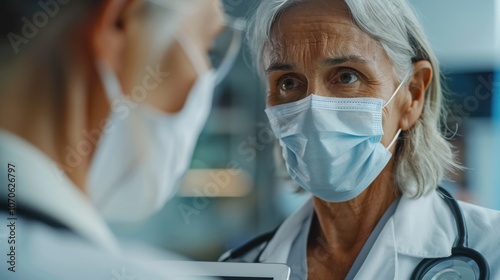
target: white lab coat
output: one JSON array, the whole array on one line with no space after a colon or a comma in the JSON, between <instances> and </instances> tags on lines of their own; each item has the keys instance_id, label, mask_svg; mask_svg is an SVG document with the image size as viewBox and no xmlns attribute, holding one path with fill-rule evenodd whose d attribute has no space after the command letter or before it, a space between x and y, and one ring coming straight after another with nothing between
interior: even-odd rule
<instances>
[{"instance_id":1,"label":"white lab coat","mask_svg":"<svg viewBox=\"0 0 500 280\"><path fill-rule=\"evenodd\" d=\"M360 269L354 279L358 280L375 279L409 279L415 267L425 258L434 258L447 257L451 255L451 249L457 236L455 221L449 208L435 190L428 195L415 200L406 197L402 197L394 214L387 222L383 228ZM467 223L469 247L479 251L489 263L491 279L500 279L500 212L480 207L463 202L459 202ZM314 209L311 199L301 208L284 221L271 240L233 261L253 261L259 251L265 248L259 258L259 262L270 263L286 263L292 244Z\"/></svg>"},{"instance_id":2,"label":"white lab coat","mask_svg":"<svg viewBox=\"0 0 500 280\"><path fill-rule=\"evenodd\" d=\"M27 207L48 216L69 228L71 230L58 230L42 222L16 215L11 216L3 208L0 214L0 279L39 279L43 280L76 279L130 280L135 279L178 279L176 268L163 263L159 268L152 260L169 259L172 255L160 254L148 249L132 250L122 250L110 230L90 202L65 175L59 172L54 163L44 154L26 141L0 129L0 198L7 203L8 193L7 186L8 172L7 168L9 163L14 164L16 180L15 199L18 207ZM15 272L9 270L14 264L6 262L9 258L11 246L15 246ZM6 226L15 221L15 228L13 232ZM14 217L18 220L8 220Z\"/></svg>"}]
</instances>

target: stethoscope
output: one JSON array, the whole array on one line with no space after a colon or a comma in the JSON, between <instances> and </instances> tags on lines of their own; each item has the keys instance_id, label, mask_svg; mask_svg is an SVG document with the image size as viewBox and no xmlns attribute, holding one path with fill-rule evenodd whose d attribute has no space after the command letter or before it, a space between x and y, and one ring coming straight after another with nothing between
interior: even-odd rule
<instances>
[{"instance_id":1,"label":"stethoscope","mask_svg":"<svg viewBox=\"0 0 500 280\"><path fill-rule=\"evenodd\" d=\"M452 252L451 256L443 258L430 258L422 260L412 273L411 280L461 280L485 280L489 279L489 266L485 258L478 252L473 249L468 247L468 235L466 223L460 207L455 199L444 189L438 186L438 191L443 199L449 207L455 219L457 230L457 240L452 248Z\"/></svg>"},{"instance_id":2,"label":"stethoscope","mask_svg":"<svg viewBox=\"0 0 500 280\"><path fill-rule=\"evenodd\" d=\"M452 252L451 256L442 258L430 258L422 260L416 267L411 276L410 280L489 280L489 266L485 258L478 252L468 247L468 234L465 220L460 207L457 202L451 195L451 194L441 187L437 187L441 197L446 203L452 212L457 228L457 240L452 248ZM276 231L276 230L259 236L242 246L229 252L221 258L221 261L228 261L242 257L260 245L260 252L253 258L253 262L259 262L260 256L267 246L269 242L273 237Z\"/></svg>"}]
</instances>

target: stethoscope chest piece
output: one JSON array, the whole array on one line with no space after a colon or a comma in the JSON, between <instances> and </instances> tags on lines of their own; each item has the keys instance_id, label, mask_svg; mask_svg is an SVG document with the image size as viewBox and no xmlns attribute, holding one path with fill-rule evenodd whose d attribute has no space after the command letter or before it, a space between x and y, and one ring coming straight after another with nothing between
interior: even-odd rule
<instances>
[{"instance_id":1,"label":"stethoscope chest piece","mask_svg":"<svg viewBox=\"0 0 500 280\"><path fill-rule=\"evenodd\" d=\"M480 279L480 268L476 261L468 256L457 255L453 255L449 257L438 259L430 259L424 260L414 272L411 279L434 280L475 280Z\"/></svg>"}]
</instances>

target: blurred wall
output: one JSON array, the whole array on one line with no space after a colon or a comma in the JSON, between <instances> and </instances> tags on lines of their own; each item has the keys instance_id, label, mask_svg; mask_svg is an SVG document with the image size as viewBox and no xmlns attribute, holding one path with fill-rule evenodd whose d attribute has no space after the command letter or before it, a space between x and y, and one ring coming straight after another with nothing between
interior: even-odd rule
<instances>
[{"instance_id":1,"label":"blurred wall","mask_svg":"<svg viewBox=\"0 0 500 280\"><path fill-rule=\"evenodd\" d=\"M424 28L434 50L443 66L457 71L488 70L493 69L498 58L500 47L498 38L500 31L497 26L499 17L497 9L499 0L481 0L477 1L459 0L410 0L410 2L417 11L422 21Z\"/></svg>"}]
</instances>

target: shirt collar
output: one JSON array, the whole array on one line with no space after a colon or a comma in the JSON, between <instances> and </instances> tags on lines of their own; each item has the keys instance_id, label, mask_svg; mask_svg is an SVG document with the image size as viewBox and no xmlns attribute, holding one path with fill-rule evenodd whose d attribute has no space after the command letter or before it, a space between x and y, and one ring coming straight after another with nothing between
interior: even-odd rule
<instances>
[{"instance_id":1,"label":"shirt collar","mask_svg":"<svg viewBox=\"0 0 500 280\"><path fill-rule=\"evenodd\" d=\"M393 216L387 222L379 236L378 243L384 244L385 248L391 251L390 255L400 254L420 258L438 258L450 256L457 234L455 221L450 210L437 191L433 191L428 194L417 199L413 199L405 196L402 197ZM311 199L284 221L274 236L269 242L258 261L263 262L286 262L293 242L300 232L310 214L315 210Z\"/></svg>"},{"instance_id":2,"label":"shirt collar","mask_svg":"<svg viewBox=\"0 0 500 280\"><path fill-rule=\"evenodd\" d=\"M0 130L0 160L1 166L5 166L9 163L16 165L16 199L17 203L35 211L39 211L59 221L86 239L111 253L117 254L119 251L117 242L109 228L88 199L73 183L65 174L60 171L55 162L48 157L35 147L26 141L4 130ZM0 193L2 197L7 197L6 188L1 188ZM5 170L0 176L5 176Z\"/></svg>"}]
</instances>

